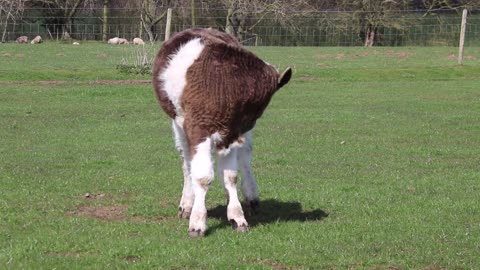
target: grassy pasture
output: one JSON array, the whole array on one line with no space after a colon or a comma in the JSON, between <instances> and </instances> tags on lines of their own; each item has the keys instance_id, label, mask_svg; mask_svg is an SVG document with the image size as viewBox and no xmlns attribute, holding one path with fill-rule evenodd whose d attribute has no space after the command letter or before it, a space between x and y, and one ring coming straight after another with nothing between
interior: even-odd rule
<instances>
[{"instance_id":1,"label":"grassy pasture","mask_svg":"<svg viewBox=\"0 0 480 270\"><path fill-rule=\"evenodd\" d=\"M0 269L103 269L118 268L161 269L476 269L480 263L480 65L480 48L467 48L465 66L455 66L455 48L253 48L265 60L282 68L288 65L294 68L294 79L275 96L256 128L253 165L259 184L262 202L260 214L247 219L253 227L248 234L236 234L225 220L225 197L216 179L207 197L209 233L204 239L188 239L186 221L175 218L181 191L181 165L174 148L168 120L158 107L149 84L110 83L97 80L144 80L149 76L120 74L115 68L120 61L135 54L134 47L115 47L89 42L78 47L68 44L46 43L39 46L0 44Z\"/></svg>"}]
</instances>

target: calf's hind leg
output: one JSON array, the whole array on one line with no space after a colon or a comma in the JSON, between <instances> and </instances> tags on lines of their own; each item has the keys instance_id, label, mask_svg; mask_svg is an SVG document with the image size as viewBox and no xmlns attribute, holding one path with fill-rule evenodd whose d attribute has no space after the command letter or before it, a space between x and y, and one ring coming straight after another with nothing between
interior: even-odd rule
<instances>
[{"instance_id":1,"label":"calf's hind leg","mask_svg":"<svg viewBox=\"0 0 480 270\"><path fill-rule=\"evenodd\" d=\"M172 121L172 128L174 132L175 138L175 143L176 147L179 152L182 159L182 166L184 181L181 200L178 209L178 217L180 218L189 219L192 209L194 200L194 194L191 181L190 174L190 157L188 144L186 138L184 131L181 127L176 121Z\"/></svg>"},{"instance_id":2,"label":"calf's hind leg","mask_svg":"<svg viewBox=\"0 0 480 270\"><path fill-rule=\"evenodd\" d=\"M207 210L205 204L205 200L208 189L214 177L212 155L212 149L213 145L210 136L190 150L193 153L191 163L191 172L192 186L194 194L194 201L189 223L189 236L193 237L204 236L207 229Z\"/></svg>"},{"instance_id":3,"label":"calf's hind leg","mask_svg":"<svg viewBox=\"0 0 480 270\"><path fill-rule=\"evenodd\" d=\"M218 166L219 176L220 180L224 182L224 188L227 194L228 201L227 210L227 217L231 224L233 228L237 231L244 232L248 230L248 224L246 220L243 212L242 207L238 198L237 189L238 169L237 152L237 148L231 148L230 151L224 152L219 153Z\"/></svg>"},{"instance_id":4,"label":"calf's hind leg","mask_svg":"<svg viewBox=\"0 0 480 270\"><path fill-rule=\"evenodd\" d=\"M254 214L258 210L259 204L259 198L258 189L257 185L256 180L252 172L251 164L252 154L252 148L253 142L252 131L248 131L245 135L246 140L243 146L238 149L238 158L242 175L242 190L247 209L246 210L248 214Z\"/></svg>"}]
</instances>

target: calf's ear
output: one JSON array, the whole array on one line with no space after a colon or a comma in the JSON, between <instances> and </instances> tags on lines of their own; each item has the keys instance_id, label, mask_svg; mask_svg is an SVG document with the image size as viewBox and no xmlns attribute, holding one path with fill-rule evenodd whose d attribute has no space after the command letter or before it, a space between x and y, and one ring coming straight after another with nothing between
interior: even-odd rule
<instances>
[{"instance_id":1,"label":"calf's ear","mask_svg":"<svg viewBox=\"0 0 480 270\"><path fill-rule=\"evenodd\" d=\"M288 83L291 78L292 74L292 71L290 67L289 67L279 76L278 81L278 89L282 87L283 86Z\"/></svg>"}]
</instances>

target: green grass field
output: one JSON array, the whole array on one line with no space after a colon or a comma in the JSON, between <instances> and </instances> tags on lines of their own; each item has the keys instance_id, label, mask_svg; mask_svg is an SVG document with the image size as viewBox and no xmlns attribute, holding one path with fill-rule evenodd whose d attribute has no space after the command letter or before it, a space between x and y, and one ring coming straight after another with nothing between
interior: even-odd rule
<instances>
[{"instance_id":1,"label":"green grass field","mask_svg":"<svg viewBox=\"0 0 480 270\"><path fill-rule=\"evenodd\" d=\"M96 43L87 43L80 46L47 42L37 46L0 44L0 269L381 269L477 269L480 265L480 69L480 48L467 48L465 66L457 66L452 54L457 48L251 48L265 60L280 67L293 66L293 80L275 96L255 129L253 168L257 178L262 199L260 214L247 218L252 226L247 234L235 233L226 220L225 195L216 179L207 196L209 233L204 239L190 239L187 235L188 221L175 218L182 186L181 163L173 145L170 123L157 104L150 85L130 80L148 80L150 76L121 74L114 67L136 53L134 47L114 47ZM148 47L148 53L157 49Z\"/></svg>"}]
</instances>

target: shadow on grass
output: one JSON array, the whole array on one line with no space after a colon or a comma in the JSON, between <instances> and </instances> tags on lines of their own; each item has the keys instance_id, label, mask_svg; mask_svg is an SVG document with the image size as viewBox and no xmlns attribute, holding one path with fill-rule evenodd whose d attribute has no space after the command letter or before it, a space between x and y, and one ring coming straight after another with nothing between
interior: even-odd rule
<instances>
[{"instance_id":1,"label":"shadow on grass","mask_svg":"<svg viewBox=\"0 0 480 270\"><path fill-rule=\"evenodd\" d=\"M256 213L246 217L248 223L251 228L263 224L267 224L279 222L297 221L298 222L313 222L320 221L329 216L328 213L320 209L317 209L309 211L304 211L301 204L298 202L283 202L272 199L260 201L260 206ZM226 216L227 214L227 207L224 205L219 205L214 208L208 210L208 217L219 219L222 221L219 225L211 227L208 232L211 233L218 229L231 226ZM242 209L246 209L244 205Z\"/></svg>"}]
</instances>

